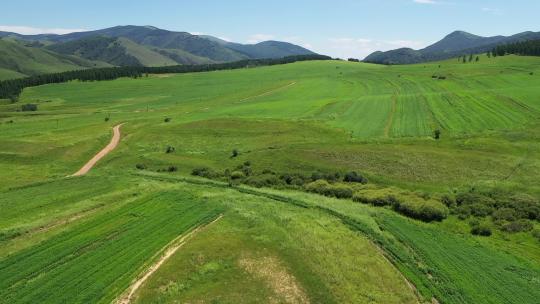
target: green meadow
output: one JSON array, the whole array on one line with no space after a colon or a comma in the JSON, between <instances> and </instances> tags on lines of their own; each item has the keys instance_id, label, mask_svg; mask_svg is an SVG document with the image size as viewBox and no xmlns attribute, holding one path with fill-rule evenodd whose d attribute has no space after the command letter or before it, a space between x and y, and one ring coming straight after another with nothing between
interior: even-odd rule
<instances>
[{"instance_id":1,"label":"green meadow","mask_svg":"<svg viewBox=\"0 0 540 304\"><path fill-rule=\"evenodd\" d=\"M455 59L418 65L387 66L337 61L312 61L267 67L202 73L151 75L136 79L55 84L26 88L16 104L0 100L0 303L111 303L123 297L132 283L156 262L172 241L198 227L202 228L152 274L133 295L133 303L433 303L535 303L540 296L540 226L535 208L540 198L540 58L508 56L494 58L480 56L480 61L463 64ZM110 141L113 126L123 122L121 144L84 177L69 177ZM441 221L422 222L391 203L397 198L403 204L434 204L448 211ZM351 195L341 199L305 192L314 174L321 174L331 185L363 196L361 200ZM343 182L342 176L351 170L362 174L368 184ZM491 236L472 235L470 227L488 226ZM37 112L19 111L24 104L37 104ZM206 174L193 175L204 167Z\"/></svg>"}]
</instances>

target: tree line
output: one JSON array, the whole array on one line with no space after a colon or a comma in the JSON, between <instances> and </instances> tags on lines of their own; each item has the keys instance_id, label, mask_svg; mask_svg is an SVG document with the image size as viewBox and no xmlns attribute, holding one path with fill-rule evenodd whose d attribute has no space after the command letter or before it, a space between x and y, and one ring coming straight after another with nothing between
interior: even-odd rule
<instances>
[{"instance_id":1,"label":"tree line","mask_svg":"<svg viewBox=\"0 0 540 304\"><path fill-rule=\"evenodd\" d=\"M268 66L313 60L329 60L333 58L322 55L297 55L274 59L250 59L227 63L196 65L179 65L159 67L122 67L100 68L45 74L16 79L0 81L0 99L9 99L16 101L24 88L48 84L69 82L73 80L86 81L91 81L112 80L123 77L139 78L146 74L162 74L203 72L246 68L264 66Z\"/></svg>"},{"instance_id":2,"label":"tree line","mask_svg":"<svg viewBox=\"0 0 540 304\"><path fill-rule=\"evenodd\" d=\"M492 51L493 56L503 56L509 54L523 55L530 56L540 56L540 40L528 40L530 41L519 42L510 44L502 45L495 47Z\"/></svg>"}]
</instances>

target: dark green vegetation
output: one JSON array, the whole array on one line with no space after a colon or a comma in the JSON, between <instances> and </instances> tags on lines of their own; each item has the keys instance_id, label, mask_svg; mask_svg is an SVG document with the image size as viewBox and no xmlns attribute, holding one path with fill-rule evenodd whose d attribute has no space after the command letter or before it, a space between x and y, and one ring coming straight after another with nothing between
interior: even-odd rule
<instances>
[{"instance_id":1,"label":"dark green vegetation","mask_svg":"<svg viewBox=\"0 0 540 304\"><path fill-rule=\"evenodd\" d=\"M58 35L49 34L39 35L22 35L14 33L0 32L0 80L46 73L60 72L93 67L114 66L160 66L204 64L220 63L254 59L275 59L288 56L307 55L314 55L314 53L304 48L289 43L276 41L267 41L251 45L246 45L224 41L214 37L193 35L185 32L174 32L147 26L118 26L101 30Z\"/></svg>"},{"instance_id":2,"label":"dark green vegetation","mask_svg":"<svg viewBox=\"0 0 540 304\"><path fill-rule=\"evenodd\" d=\"M496 46L522 42L529 40L540 39L540 32L525 32L506 37L504 36L482 37L461 31L455 31L436 43L420 50L415 50L408 48L404 48L383 52L374 52L365 58L364 62L384 64L406 64L426 62L441 60L458 57L465 55L483 53L490 51Z\"/></svg>"},{"instance_id":3,"label":"dark green vegetation","mask_svg":"<svg viewBox=\"0 0 540 304\"><path fill-rule=\"evenodd\" d=\"M498 56L503 56L509 54L521 55L534 56L540 56L540 40L529 40L531 41L519 42L510 44L502 45L496 47L492 50L492 54Z\"/></svg>"},{"instance_id":4,"label":"dark green vegetation","mask_svg":"<svg viewBox=\"0 0 540 304\"><path fill-rule=\"evenodd\" d=\"M540 78L540 61L537 57L484 56L465 64L453 59L432 64L405 66L380 66L346 61L313 61L255 68L196 73L145 75L98 82L75 81L25 88L16 104L5 99L0 105L0 266L1 302L108 302L120 296L138 274L154 262L164 246L193 227L223 214L224 218L199 232L171 257L134 295L139 303L216 301L220 302L403 303L430 302L434 298L441 303L535 303L540 296L540 250L538 212L540 168ZM109 141L111 127L123 122L121 144L84 177L66 179ZM23 104L37 104L37 112L20 112ZM47 263L47 256L62 263Z\"/></svg>"}]
</instances>

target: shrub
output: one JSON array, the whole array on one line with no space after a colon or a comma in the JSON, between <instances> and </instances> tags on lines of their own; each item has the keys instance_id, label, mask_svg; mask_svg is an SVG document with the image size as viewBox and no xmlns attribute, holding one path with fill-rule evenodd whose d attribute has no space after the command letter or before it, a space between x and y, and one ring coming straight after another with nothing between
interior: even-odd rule
<instances>
[{"instance_id":1,"label":"shrub","mask_svg":"<svg viewBox=\"0 0 540 304\"><path fill-rule=\"evenodd\" d=\"M105 117L104 120L106 122L107 122L111 119L109 117Z\"/></svg>"},{"instance_id":2,"label":"shrub","mask_svg":"<svg viewBox=\"0 0 540 304\"><path fill-rule=\"evenodd\" d=\"M353 192L351 188L345 185L335 184L334 185L330 184L325 180L317 180L306 185L305 188L307 191L316 193L321 194L327 196L339 198L350 198L353 196Z\"/></svg>"},{"instance_id":3,"label":"shrub","mask_svg":"<svg viewBox=\"0 0 540 304\"><path fill-rule=\"evenodd\" d=\"M455 199L448 195L443 195L441 198L441 202L445 205L450 208L455 206L456 204Z\"/></svg>"},{"instance_id":4,"label":"shrub","mask_svg":"<svg viewBox=\"0 0 540 304\"><path fill-rule=\"evenodd\" d=\"M244 173L241 171L233 171L230 176L231 179L235 180L240 179L245 177Z\"/></svg>"},{"instance_id":5,"label":"shrub","mask_svg":"<svg viewBox=\"0 0 540 304\"><path fill-rule=\"evenodd\" d=\"M365 184L369 181L366 178L361 175L357 174L357 172L353 171L345 174L343 181L347 182L351 182Z\"/></svg>"},{"instance_id":6,"label":"shrub","mask_svg":"<svg viewBox=\"0 0 540 304\"><path fill-rule=\"evenodd\" d=\"M535 237L540 243L540 229L535 229L532 233L533 237Z\"/></svg>"},{"instance_id":7,"label":"shrub","mask_svg":"<svg viewBox=\"0 0 540 304\"><path fill-rule=\"evenodd\" d=\"M168 117L164 119L164 122L167 123L171 121L171 118Z\"/></svg>"},{"instance_id":8,"label":"shrub","mask_svg":"<svg viewBox=\"0 0 540 304\"><path fill-rule=\"evenodd\" d=\"M176 172L178 170L176 166L170 166L167 168L167 172Z\"/></svg>"},{"instance_id":9,"label":"shrub","mask_svg":"<svg viewBox=\"0 0 540 304\"><path fill-rule=\"evenodd\" d=\"M327 196L333 196L337 198L352 198L353 194L353 190L349 187L345 185L342 185L338 184L336 185L330 185L330 186L327 190Z\"/></svg>"},{"instance_id":10,"label":"shrub","mask_svg":"<svg viewBox=\"0 0 540 304\"><path fill-rule=\"evenodd\" d=\"M135 165L136 169L141 170L146 170L147 168L147 166L145 164L139 163Z\"/></svg>"},{"instance_id":11,"label":"shrub","mask_svg":"<svg viewBox=\"0 0 540 304\"><path fill-rule=\"evenodd\" d=\"M25 104L21 106L21 110L24 112L29 111L37 111L38 107L36 104Z\"/></svg>"},{"instance_id":12,"label":"shrub","mask_svg":"<svg viewBox=\"0 0 540 304\"><path fill-rule=\"evenodd\" d=\"M382 189L375 189L361 190L355 193L353 197L354 201L370 204L376 206L390 206L397 212L412 218L422 220L427 222L432 221L440 221L447 217L449 212L447 207L440 202L430 199L425 199L413 193L405 193L392 188L386 188Z\"/></svg>"},{"instance_id":13,"label":"shrub","mask_svg":"<svg viewBox=\"0 0 540 304\"><path fill-rule=\"evenodd\" d=\"M510 208L501 208L501 209L494 211L492 215L493 220L498 221L514 221L516 218L516 213L514 209Z\"/></svg>"},{"instance_id":14,"label":"shrub","mask_svg":"<svg viewBox=\"0 0 540 304\"><path fill-rule=\"evenodd\" d=\"M441 133L442 132L438 129L437 129L435 130L434 131L434 139L436 139L436 140L440 139Z\"/></svg>"},{"instance_id":15,"label":"shrub","mask_svg":"<svg viewBox=\"0 0 540 304\"><path fill-rule=\"evenodd\" d=\"M311 180L314 181L321 180L325 180L330 182L334 182L339 180L341 178L341 174L339 172L333 173L324 173L319 171L312 173Z\"/></svg>"},{"instance_id":16,"label":"shrub","mask_svg":"<svg viewBox=\"0 0 540 304\"><path fill-rule=\"evenodd\" d=\"M231 154L231 158L235 158L239 155L239 151L237 149L233 149Z\"/></svg>"},{"instance_id":17,"label":"shrub","mask_svg":"<svg viewBox=\"0 0 540 304\"><path fill-rule=\"evenodd\" d=\"M306 185L305 188L308 192L312 192L322 194L324 194L327 190L330 185L326 180L320 179Z\"/></svg>"},{"instance_id":18,"label":"shrub","mask_svg":"<svg viewBox=\"0 0 540 304\"><path fill-rule=\"evenodd\" d=\"M171 146L167 146L166 149L166 151L164 151L168 154L175 152L175 148Z\"/></svg>"},{"instance_id":19,"label":"shrub","mask_svg":"<svg viewBox=\"0 0 540 304\"><path fill-rule=\"evenodd\" d=\"M503 226L502 227L501 229L506 232L513 233L521 232L530 231L533 229L533 224L529 221L524 219L520 219L509 223Z\"/></svg>"},{"instance_id":20,"label":"shrub","mask_svg":"<svg viewBox=\"0 0 540 304\"><path fill-rule=\"evenodd\" d=\"M219 177L219 173L216 172L209 168L205 167L197 167L192 170L191 175L196 176L204 177L205 178L210 178L208 179Z\"/></svg>"},{"instance_id":21,"label":"shrub","mask_svg":"<svg viewBox=\"0 0 540 304\"><path fill-rule=\"evenodd\" d=\"M481 236L491 236L492 232L490 227L485 223L475 223L471 228L471 234Z\"/></svg>"},{"instance_id":22,"label":"shrub","mask_svg":"<svg viewBox=\"0 0 540 304\"><path fill-rule=\"evenodd\" d=\"M280 179L284 181L287 185L298 186L302 186L308 182L309 182L309 178L299 174L291 174L287 173L280 176Z\"/></svg>"},{"instance_id":23,"label":"shrub","mask_svg":"<svg viewBox=\"0 0 540 304\"><path fill-rule=\"evenodd\" d=\"M411 199L411 200L402 201L394 205L394 209L399 212L410 217L424 221L428 222L435 221L440 221L444 219L448 216L448 211L447 207L440 203L435 201L415 201Z\"/></svg>"},{"instance_id":24,"label":"shrub","mask_svg":"<svg viewBox=\"0 0 540 304\"><path fill-rule=\"evenodd\" d=\"M260 188L263 187L269 187L283 184L283 183L277 176L270 174L262 174L264 175L259 175L250 177L244 182L247 184L256 187Z\"/></svg>"},{"instance_id":25,"label":"shrub","mask_svg":"<svg viewBox=\"0 0 540 304\"><path fill-rule=\"evenodd\" d=\"M353 201L360 202L366 204L370 204L376 206L392 206L399 203L395 195L390 192L385 191L386 189L381 190L372 190L354 193L353 197Z\"/></svg>"}]
</instances>

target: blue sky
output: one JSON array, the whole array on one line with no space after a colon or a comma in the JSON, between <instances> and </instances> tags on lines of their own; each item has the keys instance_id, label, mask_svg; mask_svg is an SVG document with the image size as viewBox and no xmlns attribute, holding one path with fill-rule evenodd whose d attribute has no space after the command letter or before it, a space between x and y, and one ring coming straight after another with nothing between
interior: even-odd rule
<instances>
[{"instance_id":1,"label":"blue sky","mask_svg":"<svg viewBox=\"0 0 540 304\"><path fill-rule=\"evenodd\" d=\"M321 53L343 58L350 57L362 58L373 51L407 47L420 48L435 42L454 30L463 30L480 35L509 35L528 30L540 31L540 0L340 0L248 0L177 0L154 0L150 1L104 0L77 1L71 0L15 0L2 3L0 13L0 30L27 33L39 33L48 32L63 33L72 31L98 29L118 25L151 25L165 29L207 34L242 43L253 43L270 39L287 41L299 44Z\"/></svg>"}]
</instances>

